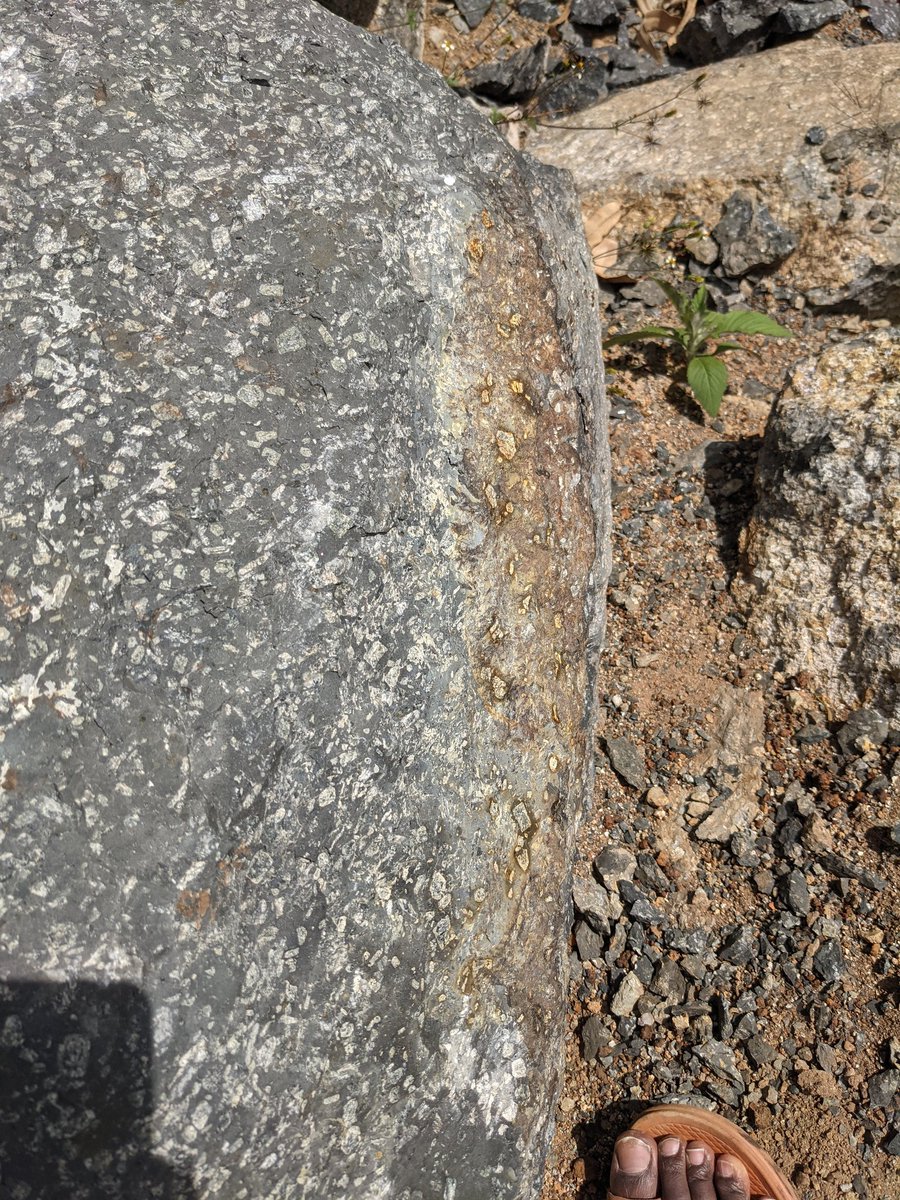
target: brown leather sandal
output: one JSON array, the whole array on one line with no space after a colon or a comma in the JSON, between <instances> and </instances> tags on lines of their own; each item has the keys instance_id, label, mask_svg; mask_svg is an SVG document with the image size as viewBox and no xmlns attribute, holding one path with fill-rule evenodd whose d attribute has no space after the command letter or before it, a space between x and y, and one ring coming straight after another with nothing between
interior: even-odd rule
<instances>
[{"instance_id":1,"label":"brown leather sandal","mask_svg":"<svg viewBox=\"0 0 900 1200\"><path fill-rule=\"evenodd\" d=\"M679 1138L683 1141L702 1141L716 1155L727 1153L741 1161L748 1173L752 1193L757 1196L771 1197L775 1200L799 1200L797 1192L765 1151L758 1146L737 1126L719 1115L697 1107L675 1104L651 1107L633 1123L631 1128L655 1139L671 1136ZM608 1192L606 1200L626 1200Z\"/></svg>"}]
</instances>

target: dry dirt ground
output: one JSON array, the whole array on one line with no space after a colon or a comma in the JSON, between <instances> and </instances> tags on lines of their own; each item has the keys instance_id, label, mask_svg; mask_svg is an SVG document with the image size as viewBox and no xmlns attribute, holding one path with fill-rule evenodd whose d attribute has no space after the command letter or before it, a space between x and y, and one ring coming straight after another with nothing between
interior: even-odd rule
<instances>
[{"instance_id":1,"label":"dry dirt ground","mask_svg":"<svg viewBox=\"0 0 900 1200\"><path fill-rule=\"evenodd\" d=\"M754 465L768 410L788 366L832 337L850 337L862 327L857 318L819 318L785 312L773 314L796 330L797 339L730 356L731 387L714 430L670 376L671 366L655 347L609 350L614 494L614 573L610 591L608 644L601 669L602 739L627 737L646 758L646 786L631 787L619 778L602 752L594 805L581 830L575 879L590 880L592 860L608 845L623 846L639 859L635 883L671 924L707 932L709 944L699 963L670 946L663 924L649 918L612 961L581 962L573 947L565 1079L542 1200L602 1197L613 1138L648 1101L689 1094L752 1130L808 1200L849 1194L876 1200L900 1199L900 1137L896 1139L896 1096L883 1107L869 1085L900 1051L898 932L900 853L888 833L900 817L896 743L844 756L834 737L845 714L829 711L809 679L785 677L776 659L755 647L728 589L738 567L738 537L752 502ZM697 766L718 720L722 691L762 705L765 722L758 814L746 834L723 844L696 839L710 797ZM645 980L664 958L681 964L687 994L648 998L624 1024L610 1014L611 972L635 969L642 957ZM721 943L737 926L763 936L746 962L720 959ZM783 886L788 870L799 870L809 888L809 911L798 916L787 906ZM877 891L814 855L817 837L824 837L857 874L880 876ZM843 960L836 981L822 981L814 966L816 952L828 941L838 942ZM593 1014L605 1024L597 1057L584 1061L584 1023ZM725 1049L717 1070L708 1064L710 1043Z\"/></svg>"}]
</instances>

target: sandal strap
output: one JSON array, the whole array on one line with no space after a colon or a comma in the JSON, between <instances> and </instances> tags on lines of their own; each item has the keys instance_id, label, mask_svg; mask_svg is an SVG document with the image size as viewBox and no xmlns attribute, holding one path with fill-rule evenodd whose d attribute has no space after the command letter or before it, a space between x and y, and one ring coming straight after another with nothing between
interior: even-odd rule
<instances>
[{"instance_id":1,"label":"sandal strap","mask_svg":"<svg viewBox=\"0 0 900 1200\"><path fill-rule=\"evenodd\" d=\"M629 1198L621 1197L616 1195L610 1191L607 1191L606 1200L629 1200Z\"/></svg>"}]
</instances>

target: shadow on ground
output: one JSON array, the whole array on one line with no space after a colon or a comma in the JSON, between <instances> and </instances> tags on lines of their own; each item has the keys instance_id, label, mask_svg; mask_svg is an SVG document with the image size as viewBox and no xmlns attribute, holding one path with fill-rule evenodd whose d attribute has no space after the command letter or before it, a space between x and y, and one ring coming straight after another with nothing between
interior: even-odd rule
<instances>
[{"instance_id":1,"label":"shadow on ground","mask_svg":"<svg viewBox=\"0 0 900 1200\"><path fill-rule=\"evenodd\" d=\"M598 1110L591 1120L579 1123L572 1131L579 1155L585 1165L585 1181L578 1193L579 1200L593 1200L596 1195L605 1195L612 1152L615 1141L649 1105L644 1099L614 1103Z\"/></svg>"},{"instance_id":2,"label":"shadow on ground","mask_svg":"<svg viewBox=\"0 0 900 1200\"><path fill-rule=\"evenodd\" d=\"M761 437L746 437L735 441L710 441L705 448L704 472L705 494L714 513L717 532L717 551L726 570L729 585L739 570L739 538L748 521L756 500L754 477L762 442Z\"/></svg>"}]
</instances>

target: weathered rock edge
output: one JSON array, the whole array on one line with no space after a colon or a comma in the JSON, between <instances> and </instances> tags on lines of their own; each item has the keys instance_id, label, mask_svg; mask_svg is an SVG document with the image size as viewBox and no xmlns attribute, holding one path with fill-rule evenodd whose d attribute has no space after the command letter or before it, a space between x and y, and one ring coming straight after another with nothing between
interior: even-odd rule
<instances>
[{"instance_id":1,"label":"weathered rock edge","mask_svg":"<svg viewBox=\"0 0 900 1200\"><path fill-rule=\"evenodd\" d=\"M4 6L2 110L4 125L0 508L2 546L0 890L4 906L2 1011L49 988L16 1028L27 1033L50 1007L79 1031L46 1080L84 1118L79 1078L116 1092L102 1052L117 1007L152 1025L152 1043L135 1034L120 1057L153 1093L153 1110L94 1158L61 1143L69 1196L96 1195L118 1178L142 1185L141 1155L175 1164L198 1198L375 1197L471 1200L534 1195L547 1145L561 1061L569 869L576 823L593 781L594 680L608 564L609 481L600 341L589 260L568 180L517 155L432 73L314 6L218 6L100 2L87 9ZM62 1168L37 1139L12 1164L38 1186L55 1186Z\"/></svg>"}]
</instances>

